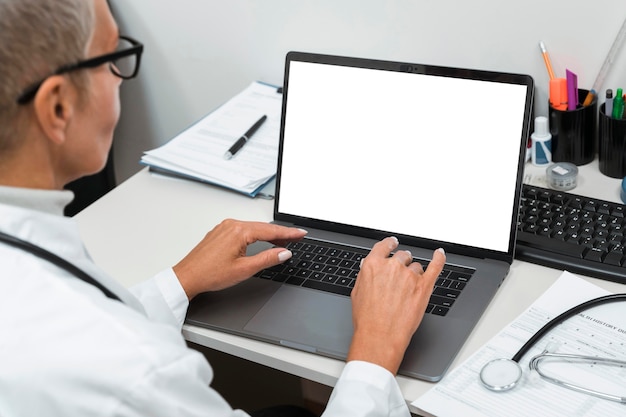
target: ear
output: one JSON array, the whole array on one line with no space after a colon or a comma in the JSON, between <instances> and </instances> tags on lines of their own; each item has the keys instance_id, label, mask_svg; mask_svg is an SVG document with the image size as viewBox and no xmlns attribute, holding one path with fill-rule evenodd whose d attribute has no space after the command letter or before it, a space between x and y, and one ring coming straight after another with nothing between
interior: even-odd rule
<instances>
[{"instance_id":1,"label":"ear","mask_svg":"<svg viewBox=\"0 0 626 417\"><path fill-rule=\"evenodd\" d=\"M55 75L47 78L42 84L34 99L34 110L41 129L48 138L55 144L63 144L66 139L67 130L75 111L77 97L76 90L74 86L67 77L60 75Z\"/></svg>"}]
</instances>

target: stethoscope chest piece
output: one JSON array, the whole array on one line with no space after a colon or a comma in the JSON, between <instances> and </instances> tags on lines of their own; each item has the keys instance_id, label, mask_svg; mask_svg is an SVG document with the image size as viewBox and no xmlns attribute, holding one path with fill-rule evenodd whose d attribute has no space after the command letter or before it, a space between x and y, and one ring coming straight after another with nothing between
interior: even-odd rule
<instances>
[{"instance_id":1,"label":"stethoscope chest piece","mask_svg":"<svg viewBox=\"0 0 626 417\"><path fill-rule=\"evenodd\" d=\"M515 387L520 380L522 375L522 370L518 362L512 360L507 358L499 358L491 361L485 364L481 370L480 375L481 381L486 388L498 392L507 391Z\"/></svg>"}]
</instances>

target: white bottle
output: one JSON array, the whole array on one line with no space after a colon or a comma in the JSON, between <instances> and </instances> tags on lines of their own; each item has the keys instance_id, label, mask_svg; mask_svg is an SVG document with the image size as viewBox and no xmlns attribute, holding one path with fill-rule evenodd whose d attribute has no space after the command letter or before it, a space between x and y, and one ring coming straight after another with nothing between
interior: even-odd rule
<instances>
[{"instance_id":1,"label":"white bottle","mask_svg":"<svg viewBox=\"0 0 626 417\"><path fill-rule=\"evenodd\" d=\"M539 166L545 166L551 162L551 135L548 126L548 119L542 115L535 118L534 131L531 137L531 160L534 165Z\"/></svg>"}]
</instances>

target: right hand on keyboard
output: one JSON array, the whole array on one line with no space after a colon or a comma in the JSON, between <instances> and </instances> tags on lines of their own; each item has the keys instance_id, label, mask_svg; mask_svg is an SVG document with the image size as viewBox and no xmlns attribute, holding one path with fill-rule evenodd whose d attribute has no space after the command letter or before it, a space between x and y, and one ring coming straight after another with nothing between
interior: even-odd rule
<instances>
[{"instance_id":1,"label":"right hand on keyboard","mask_svg":"<svg viewBox=\"0 0 626 417\"><path fill-rule=\"evenodd\" d=\"M444 266L446 258L443 249L435 250L432 259L425 272L420 264L412 262L412 255L406 251L397 251L391 258L390 255L398 246L397 238L389 237L377 243L363 261L359 275L351 295L354 327L354 334L347 360L361 360L377 364L396 374L412 336L417 329L422 319L436 280Z\"/></svg>"}]
</instances>

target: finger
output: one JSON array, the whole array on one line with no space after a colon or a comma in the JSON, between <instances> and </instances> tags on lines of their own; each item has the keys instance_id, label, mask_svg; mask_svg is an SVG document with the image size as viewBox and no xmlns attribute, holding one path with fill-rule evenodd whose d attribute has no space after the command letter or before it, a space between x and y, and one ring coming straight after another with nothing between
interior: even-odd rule
<instances>
[{"instance_id":1,"label":"finger","mask_svg":"<svg viewBox=\"0 0 626 417\"><path fill-rule=\"evenodd\" d=\"M269 223L257 222L250 222L247 231L247 241L249 244L258 241L265 241L277 244L279 243L302 239L308 232L302 229L283 226Z\"/></svg>"},{"instance_id":2,"label":"finger","mask_svg":"<svg viewBox=\"0 0 626 417\"><path fill-rule=\"evenodd\" d=\"M423 274L434 281L439 275L444 266L446 261L446 257L445 252L441 247L433 252L433 256L427 267L425 273Z\"/></svg>"},{"instance_id":3,"label":"finger","mask_svg":"<svg viewBox=\"0 0 626 417\"><path fill-rule=\"evenodd\" d=\"M372 248L369 255L386 258L390 255L392 251L396 249L399 243L397 237L388 237L376 243Z\"/></svg>"},{"instance_id":4,"label":"finger","mask_svg":"<svg viewBox=\"0 0 626 417\"><path fill-rule=\"evenodd\" d=\"M398 261L402 264L406 266L407 266L411 263L413 258L411 253L412 252L404 250L400 250L402 251L397 251L393 256L392 258Z\"/></svg>"},{"instance_id":5,"label":"finger","mask_svg":"<svg viewBox=\"0 0 626 417\"><path fill-rule=\"evenodd\" d=\"M241 257L235 260L236 270L238 270L243 278L249 277L262 270L277 265L286 261L292 257L292 252L283 248L269 248L254 255Z\"/></svg>"},{"instance_id":6,"label":"finger","mask_svg":"<svg viewBox=\"0 0 626 417\"><path fill-rule=\"evenodd\" d=\"M287 249L281 248L270 248L248 258L253 260L255 262L261 262L261 266L265 268L279 264L284 262L291 258L293 255L291 251Z\"/></svg>"},{"instance_id":7,"label":"finger","mask_svg":"<svg viewBox=\"0 0 626 417\"><path fill-rule=\"evenodd\" d=\"M424 273L423 266L418 262L412 262L408 267L408 268L421 275L422 274Z\"/></svg>"}]
</instances>

